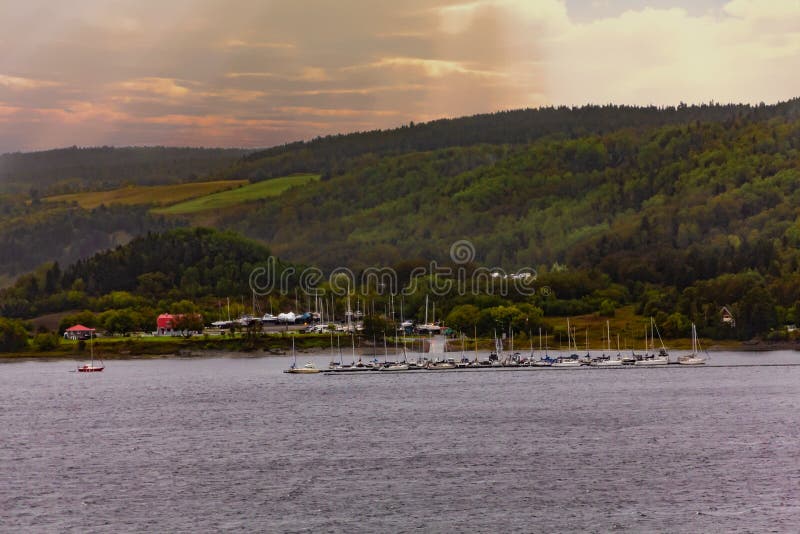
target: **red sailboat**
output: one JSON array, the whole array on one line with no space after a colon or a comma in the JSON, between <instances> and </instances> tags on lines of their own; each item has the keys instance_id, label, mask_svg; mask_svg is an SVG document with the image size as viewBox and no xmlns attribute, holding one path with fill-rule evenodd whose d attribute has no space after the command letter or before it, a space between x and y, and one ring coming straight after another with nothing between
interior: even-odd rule
<instances>
[{"instance_id":1,"label":"red sailboat","mask_svg":"<svg viewBox=\"0 0 800 534\"><path fill-rule=\"evenodd\" d=\"M91 328L90 337L90 351L91 363L78 366L77 371L80 372L102 372L104 369L104 365L101 358L99 359L100 365L94 365L93 350L93 345L92 341L94 337L95 330Z\"/></svg>"}]
</instances>

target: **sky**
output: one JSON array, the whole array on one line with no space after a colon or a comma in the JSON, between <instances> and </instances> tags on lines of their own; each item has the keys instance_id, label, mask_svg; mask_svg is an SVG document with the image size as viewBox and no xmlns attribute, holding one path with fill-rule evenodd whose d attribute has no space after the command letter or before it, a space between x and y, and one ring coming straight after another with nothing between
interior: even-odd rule
<instances>
[{"instance_id":1,"label":"sky","mask_svg":"<svg viewBox=\"0 0 800 534\"><path fill-rule=\"evenodd\" d=\"M0 0L0 152L37 150L67 146L136 145L262 147L329 134L392 127L407 123L510 109L556 105L606 104L666 105L706 102L776 102L800 95L800 0L403 0L72 0L68 2L34 0Z\"/></svg>"}]
</instances>

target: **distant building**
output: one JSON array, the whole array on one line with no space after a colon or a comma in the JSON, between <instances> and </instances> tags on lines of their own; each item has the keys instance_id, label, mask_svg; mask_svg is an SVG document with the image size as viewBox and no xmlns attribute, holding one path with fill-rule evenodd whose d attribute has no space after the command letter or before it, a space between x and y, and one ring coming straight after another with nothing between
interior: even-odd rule
<instances>
[{"instance_id":1,"label":"distant building","mask_svg":"<svg viewBox=\"0 0 800 534\"><path fill-rule=\"evenodd\" d=\"M157 318L157 335L173 335L177 321L177 316L167 313L162 313Z\"/></svg>"},{"instance_id":2,"label":"distant building","mask_svg":"<svg viewBox=\"0 0 800 534\"><path fill-rule=\"evenodd\" d=\"M89 328L79 324L77 324L65 330L64 335L64 339L78 340L82 340L89 339L94 336L95 328Z\"/></svg>"},{"instance_id":3,"label":"distant building","mask_svg":"<svg viewBox=\"0 0 800 534\"><path fill-rule=\"evenodd\" d=\"M195 332L196 330L189 331L184 329L178 329L179 324L186 316L183 314L176 314L162 313L157 318L157 328L156 335L161 336L180 336ZM202 316L197 315L198 322L202 323Z\"/></svg>"},{"instance_id":4,"label":"distant building","mask_svg":"<svg viewBox=\"0 0 800 534\"><path fill-rule=\"evenodd\" d=\"M720 311L721 319L723 323L728 325L732 328L735 327L735 319L729 309L724 305Z\"/></svg>"}]
</instances>

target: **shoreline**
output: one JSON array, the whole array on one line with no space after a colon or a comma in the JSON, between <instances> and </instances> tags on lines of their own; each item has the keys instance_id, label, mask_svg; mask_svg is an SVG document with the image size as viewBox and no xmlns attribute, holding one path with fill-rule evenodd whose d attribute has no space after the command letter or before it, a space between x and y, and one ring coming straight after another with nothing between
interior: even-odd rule
<instances>
[{"instance_id":1,"label":"shoreline","mask_svg":"<svg viewBox=\"0 0 800 534\"><path fill-rule=\"evenodd\" d=\"M96 358L106 360L133 360L179 358L184 359L196 359L221 357L242 358L283 357L291 354L291 338L270 336L264 338L195 339L145 340L133 338L110 340L101 340L95 343L94 349ZM79 350L77 343L63 344L54 350L37 352L32 350L12 353L0 353L0 363L27 361L55 361L64 360L83 361L89 357L88 349ZM710 344L706 350L711 353L720 352L749 352L800 351L800 342L787 342L750 341L746 342L726 342ZM329 336L295 336L297 354L314 354L330 353ZM674 344L668 346L669 352L682 352L690 349L689 340L675 340ZM371 344L363 344L355 349L359 356L373 356L375 351ZM490 340L479 340L479 350L484 353L491 348ZM459 348L454 347L446 353L455 354L461 352ZM528 353L530 349L522 347L516 352ZM387 347L388 354L395 354L394 347ZM342 347L342 353L350 354L349 348ZM549 348L553 352L557 352L559 348ZM378 358L384 353L378 350ZM534 348L534 353L539 353L538 348ZM624 349L620 352L627 352L632 349ZM474 351L467 348L466 353ZM590 352L598 352L597 348Z\"/></svg>"}]
</instances>

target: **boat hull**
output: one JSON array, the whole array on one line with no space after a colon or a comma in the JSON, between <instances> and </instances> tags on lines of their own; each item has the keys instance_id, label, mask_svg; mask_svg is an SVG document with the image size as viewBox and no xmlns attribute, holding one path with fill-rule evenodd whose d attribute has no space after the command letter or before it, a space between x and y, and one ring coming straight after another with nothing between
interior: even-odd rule
<instances>
[{"instance_id":1,"label":"boat hull","mask_svg":"<svg viewBox=\"0 0 800 534\"><path fill-rule=\"evenodd\" d=\"M620 360L603 360L597 361L590 364L595 367L619 367L623 365L623 362Z\"/></svg>"},{"instance_id":2,"label":"boat hull","mask_svg":"<svg viewBox=\"0 0 800 534\"><path fill-rule=\"evenodd\" d=\"M667 365L669 362L665 359L660 359L656 359L640 360L635 362L635 365L640 366L648 366Z\"/></svg>"},{"instance_id":3,"label":"boat hull","mask_svg":"<svg viewBox=\"0 0 800 534\"><path fill-rule=\"evenodd\" d=\"M92 366L85 365L81 367L76 368L78 372L102 372L104 369L104 367Z\"/></svg>"},{"instance_id":4,"label":"boat hull","mask_svg":"<svg viewBox=\"0 0 800 534\"><path fill-rule=\"evenodd\" d=\"M393 366L388 366L379 368L379 370L384 372L397 371L405 371L409 370L409 366L407 365L391 365Z\"/></svg>"}]
</instances>

